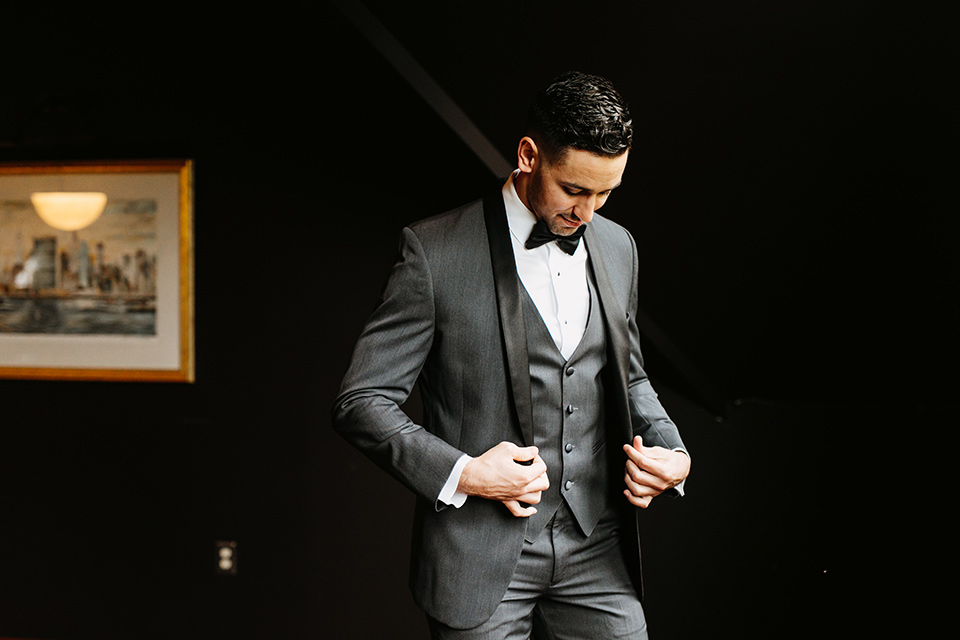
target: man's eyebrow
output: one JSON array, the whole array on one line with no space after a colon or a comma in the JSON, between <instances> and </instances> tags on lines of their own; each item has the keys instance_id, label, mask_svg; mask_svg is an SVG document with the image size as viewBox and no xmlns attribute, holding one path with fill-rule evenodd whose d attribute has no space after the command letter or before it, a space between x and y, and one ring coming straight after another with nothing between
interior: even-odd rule
<instances>
[{"instance_id":1,"label":"man's eyebrow","mask_svg":"<svg viewBox=\"0 0 960 640\"><path fill-rule=\"evenodd\" d=\"M575 183L567 182L563 182L562 185L566 188L581 191L592 192L592 190L588 188ZM622 185L622 181L619 181L618 183L608 189L604 189L598 193L602 193L612 191Z\"/></svg>"}]
</instances>

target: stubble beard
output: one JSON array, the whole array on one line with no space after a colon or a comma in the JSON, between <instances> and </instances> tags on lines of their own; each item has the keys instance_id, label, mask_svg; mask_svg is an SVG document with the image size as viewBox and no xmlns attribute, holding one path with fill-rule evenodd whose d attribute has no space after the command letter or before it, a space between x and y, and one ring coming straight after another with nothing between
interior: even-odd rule
<instances>
[{"instance_id":1,"label":"stubble beard","mask_svg":"<svg viewBox=\"0 0 960 640\"><path fill-rule=\"evenodd\" d=\"M574 227L568 226L563 222L564 218L562 214L553 214L547 219L546 223L551 232L557 235L566 236L572 235L574 233L582 226L587 223L581 222L580 226Z\"/></svg>"}]
</instances>

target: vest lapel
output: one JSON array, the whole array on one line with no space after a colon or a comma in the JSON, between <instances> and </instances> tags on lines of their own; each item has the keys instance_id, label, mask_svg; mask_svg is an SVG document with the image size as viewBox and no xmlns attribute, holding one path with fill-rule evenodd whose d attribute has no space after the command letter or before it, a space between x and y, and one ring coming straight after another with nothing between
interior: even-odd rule
<instances>
[{"instance_id":1,"label":"vest lapel","mask_svg":"<svg viewBox=\"0 0 960 640\"><path fill-rule=\"evenodd\" d=\"M513 253L502 195L499 189L484 199L484 213L496 291L501 328L504 342L514 405L525 446L534 444L529 367L529 360L519 278L516 271L516 263Z\"/></svg>"}]
</instances>

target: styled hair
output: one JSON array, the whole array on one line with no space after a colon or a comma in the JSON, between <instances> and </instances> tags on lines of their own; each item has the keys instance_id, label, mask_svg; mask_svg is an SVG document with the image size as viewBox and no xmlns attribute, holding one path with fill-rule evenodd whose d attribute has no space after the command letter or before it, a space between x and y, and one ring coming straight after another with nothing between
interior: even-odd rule
<instances>
[{"instance_id":1,"label":"styled hair","mask_svg":"<svg viewBox=\"0 0 960 640\"><path fill-rule=\"evenodd\" d=\"M555 161L562 158L567 149L571 148L588 151L605 157L618 156L631 148L633 130L631 117L626 103L610 82L603 77L572 71L561 75L535 97L528 113L527 132L547 156Z\"/></svg>"}]
</instances>

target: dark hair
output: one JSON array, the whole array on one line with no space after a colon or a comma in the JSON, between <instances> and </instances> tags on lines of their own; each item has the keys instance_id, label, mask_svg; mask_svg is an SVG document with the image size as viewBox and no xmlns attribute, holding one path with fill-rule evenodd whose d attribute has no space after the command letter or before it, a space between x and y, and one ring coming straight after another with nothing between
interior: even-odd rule
<instances>
[{"instance_id":1,"label":"dark hair","mask_svg":"<svg viewBox=\"0 0 960 640\"><path fill-rule=\"evenodd\" d=\"M575 72L568 72L558 77L535 97L529 111L527 127L528 133L547 156L558 161L568 148L584 150L603 156L617 156L628 150L632 143L632 120L626 103L608 80L599 76Z\"/></svg>"}]
</instances>

